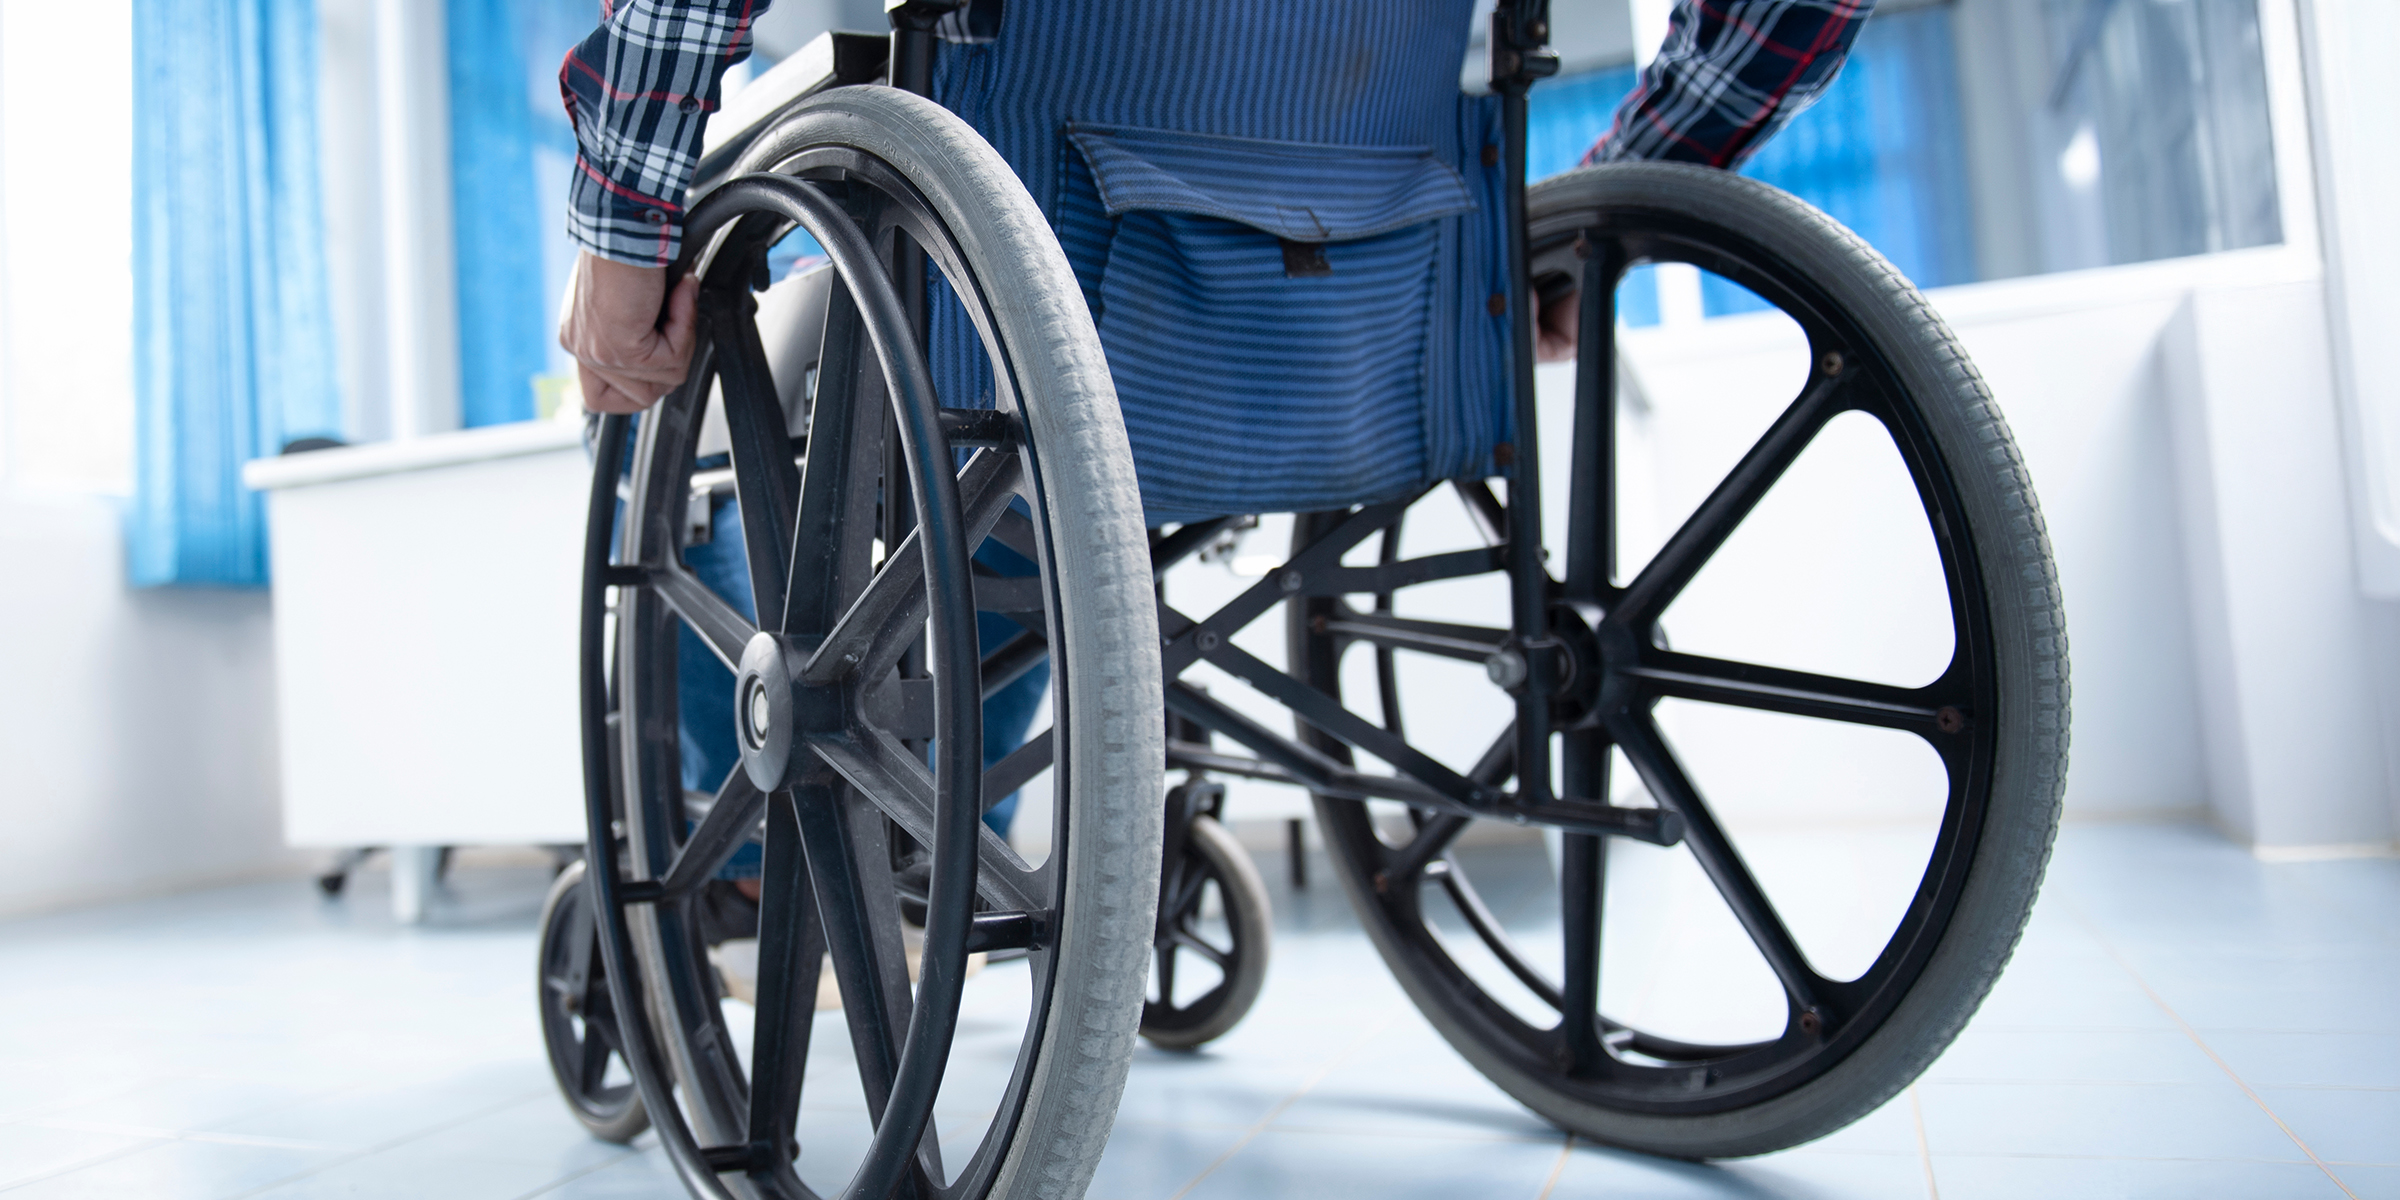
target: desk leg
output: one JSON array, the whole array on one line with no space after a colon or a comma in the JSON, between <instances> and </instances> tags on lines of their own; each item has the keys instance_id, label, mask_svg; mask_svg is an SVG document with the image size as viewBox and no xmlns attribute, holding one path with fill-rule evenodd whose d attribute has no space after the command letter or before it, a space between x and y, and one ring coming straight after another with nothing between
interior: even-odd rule
<instances>
[{"instance_id":1,"label":"desk leg","mask_svg":"<svg viewBox=\"0 0 2400 1200\"><path fill-rule=\"evenodd\" d=\"M422 923L429 900L436 886L441 847L426 845L396 845L390 848L393 912L396 921L407 926Z\"/></svg>"}]
</instances>

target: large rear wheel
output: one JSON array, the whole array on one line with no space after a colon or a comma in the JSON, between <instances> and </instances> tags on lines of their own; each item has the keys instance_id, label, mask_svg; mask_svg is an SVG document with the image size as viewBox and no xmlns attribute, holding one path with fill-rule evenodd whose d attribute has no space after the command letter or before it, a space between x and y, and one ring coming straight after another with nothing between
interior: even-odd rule
<instances>
[{"instance_id":1,"label":"large rear wheel","mask_svg":"<svg viewBox=\"0 0 2400 1200\"><path fill-rule=\"evenodd\" d=\"M1079 291L1049 229L1004 163L959 120L923 99L879 86L823 92L755 141L732 179L695 203L687 227L689 267L702 278L702 343L688 382L638 422L604 422L587 549L584 701L593 903L628 1062L662 1142L694 1195L799 1198L1079 1196L1106 1142L1140 1014L1159 849L1160 691L1145 534L1113 388ZM740 762L695 785L714 798L687 801L678 666L683 654L710 654L728 670ZM763 841L754 1008L726 1000L708 951L728 935L713 877L753 837ZM937 397L922 342L920 294L934 319L971 322L988 370L983 395ZM1046 659L1052 680L1031 740L986 770L981 704ZM766 250L797 228L824 250L834 282L820 307L779 303L767 279ZM1013 846L982 824L985 804L1044 777L1049 801ZM700 536L739 540L746 578L722 592L690 566ZM921 955L903 934L905 893L922 902ZM837 979L841 1011L816 1016L822 965ZM694 519L709 494L731 488L729 519ZM970 955L1005 950L1012 961L971 973Z\"/></svg>"},{"instance_id":2,"label":"large rear wheel","mask_svg":"<svg viewBox=\"0 0 2400 1200\"><path fill-rule=\"evenodd\" d=\"M1915 1078L1958 1033L2009 958L2034 899L2057 825L2068 729L2065 645L2056 575L2023 462L1981 378L1924 298L1881 257L1828 217L1774 188L1721 171L1645 163L1578 170L1531 189L1534 283L1553 304L1581 296L1580 356L1572 378L1546 381L1558 419L1540 430L1553 532L1551 628L1522 641L1506 628L1506 587L1495 575L1357 599L1329 597L1292 605L1292 668L1323 691L1381 701L1386 727L1431 751L1483 713L1488 725L1451 755L1451 768L1490 788L1513 774L1512 699L1526 653L1561 655L1554 761L1561 795L1673 812L1666 848L1598 834L1554 832L1513 855L1468 834L1480 822L1387 802L1319 798L1331 858L1374 943L1431 1023L1496 1084L1563 1128L1598 1141L1678 1157L1750 1156L1821 1137L1874 1109ZM1634 267L1696 266L1718 297L1772 312L1653 339L1685 367L1669 387L1619 361L1617 295ZM1384 560L1505 538L1516 497L1468 482L1431 493L1383 531ZM1789 357L1771 393L1745 400L1736 384L1762 377L1706 343L1737 334ZM1301 520L1302 546L1348 515Z\"/></svg>"}]
</instances>

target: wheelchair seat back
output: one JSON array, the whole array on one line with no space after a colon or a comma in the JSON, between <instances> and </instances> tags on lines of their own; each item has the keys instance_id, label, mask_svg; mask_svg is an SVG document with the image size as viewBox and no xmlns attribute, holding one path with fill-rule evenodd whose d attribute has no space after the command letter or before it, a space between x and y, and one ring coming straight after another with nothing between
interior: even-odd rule
<instances>
[{"instance_id":1,"label":"wheelchair seat back","mask_svg":"<svg viewBox=\"0 0 2400 1200\"><path fill-rule=\"evenodd\" d=\"M1508 303L1498 101L1459 90L1472 0L1406 5L1360 0L1278 7L1214 0L1131 6L1095 0L1011 0L995 41L942 47L933 94L998 148L1056 229L1096 320L1117 388L1151 525L1242 512L1316 510L1388 498L1443 478L1492 474L1495 448L1509 440ZM989 404L990 383L962 313L936 295L933 362L948 404Z\"/></svg>"}]
</instances>

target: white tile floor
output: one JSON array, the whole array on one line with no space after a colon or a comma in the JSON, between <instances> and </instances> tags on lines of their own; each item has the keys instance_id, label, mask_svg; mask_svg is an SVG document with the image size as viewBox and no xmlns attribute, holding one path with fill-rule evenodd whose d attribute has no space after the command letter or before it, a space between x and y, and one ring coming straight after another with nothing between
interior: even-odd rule
<instances>
[{"instance_id":1,"label":"white tile floor","mask_svg":"<svg viewBox=\"0 0 2400 1200\"><path fill-rule=\"evenodd\" d=\"M1670 1163L1570 1143L1476 1077L1418 1019L1365 945L1329 881L1300 894L1278 886L1279 940L1266 996L1246 1024L1202 1056L1141 1053L1093 1200L1471 1197L2400 1197L2400 863L2383 860L2264 866L2206 831L2176 825L2070 827L2018 961L1972 1026L1919 1084L1856 1126L1796 1151L1725 1165ZM532 1003L532 917L543 881L537 869L464 872L431 928L393 928L372 874L348 902L321 903L304 882L264 884L0 923L0 1191L16 1196L198 1200L239 1197L662 1197L682 1194L649 1138L627 1150L587 1140L559 1107L540 1058Z\"/></svg>"}]
</instances>

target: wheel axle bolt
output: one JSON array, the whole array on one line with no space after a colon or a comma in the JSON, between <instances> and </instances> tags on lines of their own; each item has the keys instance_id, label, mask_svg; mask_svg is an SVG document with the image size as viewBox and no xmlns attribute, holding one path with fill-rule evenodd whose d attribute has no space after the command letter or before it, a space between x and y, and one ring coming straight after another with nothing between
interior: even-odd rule
<instances>
[{"instance_id":1,"label":"wheel axle bolt","mask_svg":"<svg viewBox=\"0 0 2400 1200\"><path fill-rule=\"evenodd\" d=\"M769 734L771 727L771 711L769 699L764 688L754 686L751 691L749 707L749 719L754 738L762 742Z\"/></svg>"},{"instance_id":2,"label":"wheel axle bolt","mask_svg":"<svg viewBox=\"0 0 2400 1200\"><path fill-rule=\"evenodd\" d=\"M1487 676L1493 684L1510 691L1522 686L1529 675L1525 658L1515 650L1501 650L1488 657L1485 661Z\"/></svg>"}]
</instances>

